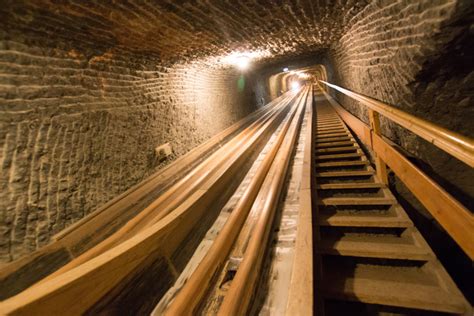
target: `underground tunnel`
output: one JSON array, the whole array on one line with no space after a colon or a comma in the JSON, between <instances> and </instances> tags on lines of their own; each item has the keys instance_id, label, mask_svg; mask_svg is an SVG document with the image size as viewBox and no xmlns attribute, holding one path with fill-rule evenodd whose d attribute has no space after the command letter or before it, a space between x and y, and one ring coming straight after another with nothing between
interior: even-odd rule
<instances>
[{"instance_id":1,"label":"underground tunnel","mask_svg":"<svg viewBox=\"0 0 474 316\"><path fill-rule=\"evenodd\" d=\"M89 0L1 0L0 13L0 314L11 315L385 315L471 315L474 302L474 6L471 0L198 0Z\"/></svg>"}]
</instances>

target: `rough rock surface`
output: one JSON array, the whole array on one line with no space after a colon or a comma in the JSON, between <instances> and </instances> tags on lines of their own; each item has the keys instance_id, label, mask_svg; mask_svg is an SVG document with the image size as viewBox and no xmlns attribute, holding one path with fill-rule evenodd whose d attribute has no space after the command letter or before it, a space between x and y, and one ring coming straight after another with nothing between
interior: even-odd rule
<instances>
[{"instance_id":1,"label":"rough rock surface","mask_svg":"<svg viewBox=\"0 0 474 316\"><path fill-rule=\"evenodd\" d=\"M86 215L105 202L146 177L162 165L154 155L154 148L169 141L173 148L173 157L177 157L255 109L252 73L242 76L228 66L222 58L235 51L245 50L256 52L262 62L295 55L308 54L328 46L341 35L350 18L366 4L364 0L332 5L328 2L300 1L112 1L10 1L6 0L0 9L0 211L0 261L7 261L17 258L47 243L51 236Z\"/></svg>"},{"instance_id":2,"label":"rough rock surface","mask_svg":"<svg viewBox=\"0 0 474 316\"><path fill-rule=\"evenodd\" d=\"M472 95L474 84L474 69L472 54L474 34L472 27L474 13L471 1L438 0L440 1L374 1L356 16L357 20L331 49L332 64L328 65L332 70L332 80L345 87L396 106L403 110L452 130L468 136L474 137L474 109ZM390 122L383 119L382 123L384 135L396 142L420 160L421 167L444 184L445 188L453 194L471 209L474 209L473 199L474 195L474 171L466 165L423 140ZM348 98L338 93L338 98L351 112L367 121L365 108Z\"/></svg>"}]
</instances>

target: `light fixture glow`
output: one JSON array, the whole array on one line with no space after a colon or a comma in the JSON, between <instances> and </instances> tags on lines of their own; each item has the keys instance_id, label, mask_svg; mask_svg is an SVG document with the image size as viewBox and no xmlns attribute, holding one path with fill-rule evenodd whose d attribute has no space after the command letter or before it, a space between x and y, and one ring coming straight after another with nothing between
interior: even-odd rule
<instances>
[{"instance_id":1,"label":"light fixture glow","mask_svg":"<svg viewBox=\"0 0 474 316\"><path fill-rule=\"evenodd\" d=\"M235 66L241 70L247 70L250 64L250 58L246 56L238 56L240 57L236 57L235 64Z\"/></svg>"},{"instance_id":2,"label":"light fixture glow","mask_svg":"<svg viewBox=\"0 0 474 316\"><path fill-rule=\"evenodd\" d=\"M216 57L215 62L218 64L235 67L243 71L250 68L252 62L264 58L270 57L272 55L267 51L234 51L225 56Z\"/></svg>"},{"instance_id":3,"label":"light fixture glow","mask_svg":"<svg viewBox=\"0 0 474 316\"><path fill-rule=\"evenodd\" d=\"M284 73L285 72L288 72L290 70L288 69L290 68L287 67L283 68Z\"/></svg>"},{"instance_id":4,"label":"light fixture glow","mask_svg":"<svg viewBox=\"0 0 474 316\"><path fill-rule=\"evenodd\" d=\"M309 79L310 77L310 75L306 73L299 73L298 76L299 78L304 79Z\"/></svg>"},{"instance_id":5,"label":"light fixture glow","mask_svg":"<svg viewBox=\"0 0 474 316\"><path fill-rule=\"evenodd\" d=\"M291 84L291 89L294 91L298 91L300 88L300 83L297 81L292 81Z\"/></svg>"}]
</instances>

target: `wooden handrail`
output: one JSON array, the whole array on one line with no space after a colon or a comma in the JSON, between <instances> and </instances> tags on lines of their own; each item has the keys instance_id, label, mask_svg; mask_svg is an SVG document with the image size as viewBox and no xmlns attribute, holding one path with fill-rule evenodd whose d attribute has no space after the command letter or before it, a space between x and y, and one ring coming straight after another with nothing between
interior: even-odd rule
<instances>
[{"instance_id":1,"label":"wooden handrail","mask_svg":"<svg viewBox=\"0 0 474 316\"><path fill-rule=\"evenodd\" d=\"M351 114L335 101L330 95L323 91L329 102L344 121L357 135L362 142L369 145L372 149L391 169L414 195L425 207L468 256L472 261L474 259L474 215L434 181L425 174L386 141L381 135L377 135L372 129L355 116Z\"/></svg>"},{"instance_id":2,"label":"wooden handrail","mask_svg":"<svg viewBox=\"0 0 474 316\"><path fill-rule=\"evenodd\" d=\"M318 81L360 102L368 107L400 125L433 144L470 166L474 168L474 140L470 138L444 128L395 108L392 106L374 99L354 92L322 80Z\"/></svg>"}]
</instances>

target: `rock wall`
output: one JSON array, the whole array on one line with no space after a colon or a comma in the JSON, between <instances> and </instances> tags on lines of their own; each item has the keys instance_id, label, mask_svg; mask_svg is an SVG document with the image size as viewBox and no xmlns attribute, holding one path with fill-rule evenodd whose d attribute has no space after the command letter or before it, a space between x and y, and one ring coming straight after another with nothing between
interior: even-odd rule
<instances>
[{"instance_id":1,"label":"rock wall","mask_svg":"<svg viewBox=\"0 0 474 316\"><path fill-rule=\"evenodd\" d=\"M467 136L474 137L474 102L473 98L474 80L474 63L472 56L474 37L473 25L474 13L472 2L467 0L387 1L378 0L373 2L355 17L352 25L339 41L331 46L330 55L331 61L327 65L332 82L352 90L375 98L393 105L415 115ZM474 170L460 161L413 134L382 118L383 134L406 149L412 161L469 209L474 211ZM469 259L429 213L397 178L393 176L392 184L399 200L461 289L472 303L474 299L474 286L468 280L473 277L472 263ZM340 93L334 93L340 102L352 113L367 122L367 114L364 108Z\"/></svg>"},{"instance_id":2,"label":"rock wall","mask_svg":"<svg viewBox=\"0 0 474 316\"><path fill-rule=\"evenodd\" d=\"M473 33L470 26L473 20L473 12L467 1L438 0L440 1L374 1L355 17L356 21L331 49L333 80L342 86L391 104L420 117L468 136L474 136L474 111L472 95L474 73L471 59ZM384 134L399 144L420 160L426 170L445 183L447 188L468 206L473 208L474 184L471 180L474 176L471 169L422 140L394 124L383 120ZM338 93L337 97L351 112L367 121L365 109L350 99Z\"/></svg>"},{"instance_id":3,"label":"rock wall","mask_svg":"<svg viewBox=\"0 0 474 316\"><path fill-rule=\"evenodd\" d=\"M0 42L0 261L7 261L17 258L47 243L53 235L91 212L99 206L140 181L161 167L254 110L254 98L248 82L245 87L237 84L241 75L231 70L220 70L196 63L183 63L165 67L155 57L119 49L102 52L93 47L77 43L73 46L44 37L21 35L13 38L3 29ZM158 161L154 151L155 147L167 142L173 147L172 157L164 162Z\"/></svg>"}]
</instances>

